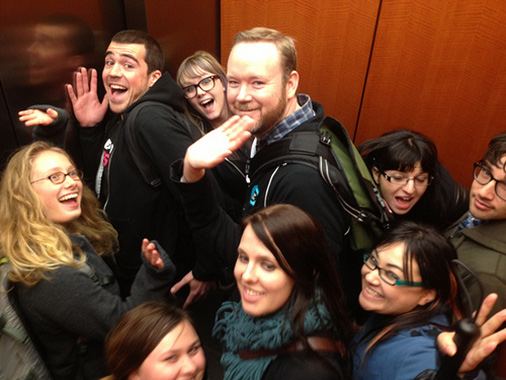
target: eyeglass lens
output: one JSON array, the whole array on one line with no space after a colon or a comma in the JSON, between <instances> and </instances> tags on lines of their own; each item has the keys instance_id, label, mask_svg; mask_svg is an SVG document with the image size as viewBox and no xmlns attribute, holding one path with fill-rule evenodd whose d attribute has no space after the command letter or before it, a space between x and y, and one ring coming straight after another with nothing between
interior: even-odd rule
<instances>
[{"instance_id":1,"label":"eyeglass lens","mask_svg":"<svg viewBox=\"0 0 506 380\"><path fill-rule=\"evenodd\" d=\"M496 182L495 187L495 191L498 197L506 201L506 183L501 181L496 180L492 175L489 170L477 163L476 162L474 170L474 177L478 183L482 185L486 185L493 180Z\"/></svg>"},{"instance_id":2,"label":"eyeglass lens","mask_svg":"<svg viewBox=\"0 0 506 380\"><path fill-rule=\"evenodd\" d=\"M184 88L183 90L186 98L193 98L197 93L197 86L203 90L204 91L209 91L214 88L215 82L215 76L211 76L206 78L205 78L200 81L195 85L191 85Z\"/></svg>"}]
</instances>

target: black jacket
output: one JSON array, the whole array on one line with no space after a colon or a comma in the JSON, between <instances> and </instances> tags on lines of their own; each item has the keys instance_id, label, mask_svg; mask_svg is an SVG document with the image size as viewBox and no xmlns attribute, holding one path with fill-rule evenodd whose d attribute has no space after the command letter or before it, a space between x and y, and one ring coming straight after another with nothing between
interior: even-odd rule
<instances>
[{"instance_id":1,"label":"black jacket","mask_svg":"<svg viewBox=\"0 0 506 380\"><path fill-rule=\"evenodd\" d=\"M183 112L183 92L168 73L164 73L142 98L128 108L123 115L115 115L104 125L80 129L81 144L88 157L87 169L93 176L99 166L99 174L97 178L99 198L114 227L119 233L120 251L117 257L120 280L127 286L131 283L141 263L138 253L142 238L156 239L168 253L177 267L177 280L194 268L196 257L177 191L169 179L169 167L174 160L184 157L186 150L200 135L196 126L191 130L180 122L173 113L162 107L156 105L144 107L135 118L134 131L150 163L162 180L162 186L154 188L145 182L134 162L128 149L124 136L124 118L128 118L130 112L137 104L150 100L170 105L175 112ZM196 267L193 274L199 279L199 271ZM100 165L104 173L100 176Z\"/></svg>"},{"instance_id":2,"label":"black jacket","mask_svg":"<svg viewBox=\"0 0 506 380\"><path fill-rule=\"evenodd\" d=\"M118 283L113 278L111 270L90 244L85 237L71 234L71 239L85 255L87 265L92 268L96 276L101 280L108 279L112 281L102 286L98 284L87 274L78 268L63 265L45 273L49 279L41 279L32 288L21 284L15 284L19 302L29 322L36 339L41 347L51 373L55 379L97 379L106 375L103 344L107 334L117 321L129 310L149 300L165 301L169 299L169 284L175 275L175 268L163 250L159 250L165 267L160 270L154 267L142 258L140 247L137 251L137 257L145 263L138 272L132 287L131 297L121 300Z\"/></svg>"},{"instance_id":3,"label":"black jacket","mask_svg":"<svg viewBox=\"0 0 506 380\"><path fill-rule=\"evenodd\" d=\"M342 256L345 245L345 234L349 225L349 217L342 209L332 189L326 184L318 171L303 164L287 164L280 167L259 173L252 177L248 188L244 205L245 213L248 215L267 205L282 203L296 205L314 216L322 225L330 242L332 252L338 261ZM212 192L209 172L197 183L181 183L182 159L173 164L172 179L180 190L185 210L196 241L205 246L221 258L223 264L231 271L235 262L241 234L241 227L234 223L220 207ZM292 130L289 135L304 131L314 131L318 134L318 127L324 116L323 107L317 103L312 103L317 115ZM270 149L268 144L252 159L252 164L261 153ZM258 189L256 197L250 195Z\"/></svg>"}]
</instances>

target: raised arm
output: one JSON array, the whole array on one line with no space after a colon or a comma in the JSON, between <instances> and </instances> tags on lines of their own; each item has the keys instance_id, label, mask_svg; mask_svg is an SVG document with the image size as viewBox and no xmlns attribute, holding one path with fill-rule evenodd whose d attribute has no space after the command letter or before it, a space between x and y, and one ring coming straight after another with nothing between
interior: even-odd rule
<instances>
[{"instance_id":1,"label":"raised arm","mask_svg":"<svg viewBox=\"0 0 506 380\"><path fill-rule=\"evenodd\" d=\"M218 128L208 133L193 144L188 147L184 160L183 178L185 182L196 182L204 176L205 170L213 168L224 161L234 151L241 147L244 142L248 140L251 135L248 129L254 125L254 120L246 116L245 117L233 116Z\"/></svg>"},{"instance_id":2,"label":"raised arm","mask_svg":"<svg viewBox=\"0 0 506 380\"><path fill-rule=\"evenodd\" d=\"M90 127L99 124L104 118L108 108L108 103L106 95L100 102L97 92L97 72L94 68L89 71L85 68L81 67L74 74L74 85L67 84L66 86L73 108L74 114L79 123L83 127Z\"/></svg>"}]
</instances>

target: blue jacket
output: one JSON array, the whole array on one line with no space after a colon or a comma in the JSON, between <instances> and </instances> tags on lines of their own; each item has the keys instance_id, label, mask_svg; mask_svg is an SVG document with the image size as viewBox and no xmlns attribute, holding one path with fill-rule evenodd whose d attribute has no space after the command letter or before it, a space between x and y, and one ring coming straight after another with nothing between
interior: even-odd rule
<instances>
[{"instance_id":1,"label":"blue jacket","mask_svg":"<svg viewBox=\"0 0 506 380\"><path fill-rule=\"evenodd\" d=\"M365 350L371 340L362 340L363 336L373 328L376 314L369 318L364 327L354 338L353 375L353 380L381 380L385 379L394 380L413 380L422 372L427 369L438 369L440 365L440 356L437 346L436 339L441 330L431 324L403 331L378 345L371 351L364 362ZM442 325L449 325L445 315L438 315L430 321Z\"/></svg>"}]
</instances>

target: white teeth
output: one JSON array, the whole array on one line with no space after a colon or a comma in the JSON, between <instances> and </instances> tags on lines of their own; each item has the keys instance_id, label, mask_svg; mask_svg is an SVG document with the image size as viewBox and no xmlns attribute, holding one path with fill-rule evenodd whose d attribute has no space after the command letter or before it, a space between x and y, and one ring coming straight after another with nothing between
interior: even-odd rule
<instances>
[{"instance_id":1,"label":"white teeth","mask_svg":"<svg viewBox=\"0 0 506 380\"><path fill-rule=\"evenodd\" d=\"M381 296L380 294L369 287L366 288L369 293L373 296L377 297Z\"/></svg>"},{"instance_id":2,"label":"white teeth","mask_svg":"<svg viewBox=\"0 0 506 380\"><path fill-rule=\"evenodd\" d=\"M202 106L206 106L210 104L213 100L214 99L210 99L206 100L200 103Z\"/></svg>"},{"instance_id":3,"label":"white teeth","mask_svg":"<svg viewBox=\"0 0 506 380\"><path fill-rule=\"evenodd\" d=\"M125 90L127 89L123 86L117 85L112 84L111 86L110 84L110 88L116 90Z\"/></svg>"},{"instance_id":4,"label":"white teeth","mask_svg":"<svg viewBox=\"0 0 506 380\"><path fill-rule=\"evenodd\" d=\"M257 296L262 294L261 292L257 292L250 289L247 289L245 290L246 294L253 296Z\"/></svg>"},{"instance_id":5,"label":"white teeth","mask_svg":"<svg viewBox=\"0 0 506 380\"><path fill-rule=\"evenodd\" d=\"M76 193L72 193L74 194L69 194L64 196L59 199L60 203L61 202L77 198L78 196L78 194Z\"/></svg>"}]
</instances>

